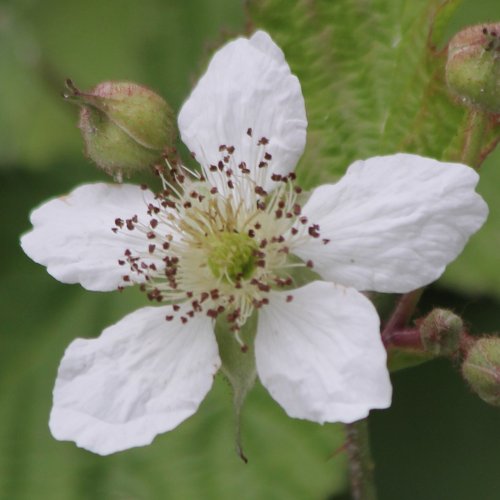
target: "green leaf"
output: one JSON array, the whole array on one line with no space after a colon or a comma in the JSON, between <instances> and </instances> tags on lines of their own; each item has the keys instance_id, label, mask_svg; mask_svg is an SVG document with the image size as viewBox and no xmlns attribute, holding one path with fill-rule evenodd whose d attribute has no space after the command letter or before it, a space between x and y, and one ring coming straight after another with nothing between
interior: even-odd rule
<instances>
[{"instance_id":1,"label":"green leaf","mask_svg":"<svg viewBox=\"0 0 500 500\"><path fill-rule=\"evenodd\" d=\"M435 43L440 42L442 27L456 2L448 3L448 9L439 9L440 1L401 2L390 0L346 0L335 2L324 0L294 2L293 7L285 0L254 0L250 2L250 16L256 25L269 31L284 50L293 72L298 76L303 88L309 122L308 143L299 173L307 186L341 175L353 160L400 151L416 152L438 158L455 137L465 111L453 103L444 88L443 55L437 51ZM438 26L430 39L432 25Z\"/></svg>"},{"instance_id":2,"label":"green leaf","mask_svg":"<svg viewBox=\"0 0 500 500\"><path fill-rule=\"evenodd\" d=\"M490 213L485 225L471 238L460 257L448 267L441 280L444 285L461 291L477 294L489 294L500 299L500 272L499 259L500 237L500 198L498 194L500 185L500 149L497 149L488 159L481 168L481 179L479 185L479 191L488 204Z\"/></svg>"},{"instance_id":3,"label":"green leaf","mask_svg":"<svg viewBox=\"0 0 500 500\"><path fill-rule=\"evenodd\" d=\"M0 168L22 167L43 170L50 169L54 163L70 157L81 157L83 146L77 127L77 110L63 101L60 96L66 78L71 77L85 89L93 88L97 83L108 80L136 81L149 86L162 96L176 109L187 96L192 76L195 72L206 42L218 35L221 29L237 30L243 18L241 5L231 0L194 0L182 4L157 0L119 0L72 2L65 0L45 0L41 2L33 1L3 2L0 10Z\"/></svg>"},{"instance_id":4,"label":"green leaf","mask_svg":"<svg viewBox=\"0 0 500 500\"><path fill-rule=\"evenodd\" d=\"M441 49L450 30L449 19L458 5L458 1L427 0L411 2L388 0L324 0L289 2L285 0L251 0L248 8L254 26L267 30L282 48L293 71L302 83L309 123L307 148L298 169L299 180L308 188L340 177L351 162L357 159L403 151L446 160L460 160L464 130L467 126L467 111L447 93L444 76L445 50ZM491 208L490 222L471 242L463 256L449 268L444 280L449 286L500 295L500 273L491 270L498 268L498 244L500 240L500 230L495 222L500 216L500 200L495 192L500 182L500 169L492 171L494 162L486 162L480 189ZM485 144L490 143L500 132L498 125L485 136Z\"/></svg>"}]
</instances>

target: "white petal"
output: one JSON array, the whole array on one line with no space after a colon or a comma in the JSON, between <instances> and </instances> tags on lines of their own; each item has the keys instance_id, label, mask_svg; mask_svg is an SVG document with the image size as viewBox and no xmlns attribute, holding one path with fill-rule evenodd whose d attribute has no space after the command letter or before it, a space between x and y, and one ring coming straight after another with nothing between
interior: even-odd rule
<instances>
[{"instance_id":1,"label":"white petal","mask_svg":"<svg viewBox=\"0 0 500 500\"><path fill-rule=\"evenodd\" d=\"M346 174L337 184L321 186L314 191L303 209L310 222L320 225L320 239L309 238L293 251L305 260L312 259L316 270L323 278L362 290L405 293L434 281L443 273L446 265L455 259L462 250L469 237L481 227L487 216L488 210L484 201L474 190L479 178L476 172L464 165L441 162L411 154L398 154L355 162L349 168ZM330 239L329 243L323 245L323 238Z\"/></svg>"},{"instance_id":2,"label":"white petal","mask_svg":"<svg viewBox=\"0 0 500 500\"><path fill-rule=\"evenodd\" d=\"M80 186L67 195L48 201L31 213L31 221L34 227L21 238L21 245L26 254L36 262L46 266L49 273L63 283L79 283L89 290L108 291L125 284L121 278L130 269L126 266L119 266L118 260L123 259L125 250L129 249L133 252L146 250L148 241L144 234L136 229L132 231L123 230L115 234L112 230L116 218L127 219L137 214L145 216L148 202L153 201L153 193L132 185L93 184Z\"/></svg>"},{"instance_id":3,"label":"white petal","mask_svg":"<svg viewBox=\"0 0 500 500\"><path fill-rule=\"evenodd\" d=\"M260 310L257 335L255 343L257 371L263 384L274 398L290 416L323 423L340 421L347 423L366 417L370 409L390 406L392 390L386 365L386 353L380 338L378 315L370 301L354 289L318 281L291 292L294 301L286 302L285 297L288 293L273 293L269 305Z\"/></svg>"},{"instance_id":4,"label":"white petal","mask_svg":"<svg viewBox=\"0 0 500 500\"><path fill-rule=\"evenodd\" d=\"M226 185L207 170L210 164L216 165L226 153L218 151L220 145L234 146L232 169L235 173L239 172L237 165L244 161L251 170L253 179L266 189L271 190L274 183L269 179L272 173L285 175L293 170L304 149L307 123L304 101L298 79L291 73L280 48L276 46L267 33L257 32L249 39L240 38L227 44L214 55L206 72L182 108L178 120L182 139L203 166L210 181L222 189ZM264 161L264 149L273 156L267 168L258 168L260 161ZM262 136L270 140L268 146L257 145ZM252 130L251 138L247 133L248 128Z\"/></svg>"},{"instance_id":5,"label":"white petal","mask_svg":"<svg viewBox=\"0 0 500 500\"><path fill-rule=\"evenodd\" d=\"M172 312L169 307L143 308L127 316L116 324L104 330L98 339L75 339L67 349L60 365L54 391L54 402L50 419L50 429L58 440L73 440L79 446L99 454L105 455L133 447L149 444L156 435L172 429L194 413L212 385L213 377L221 364L210 318L198 314L184 325L178 317L168 323L164 317Z\"/></svg>"}]
</instances>

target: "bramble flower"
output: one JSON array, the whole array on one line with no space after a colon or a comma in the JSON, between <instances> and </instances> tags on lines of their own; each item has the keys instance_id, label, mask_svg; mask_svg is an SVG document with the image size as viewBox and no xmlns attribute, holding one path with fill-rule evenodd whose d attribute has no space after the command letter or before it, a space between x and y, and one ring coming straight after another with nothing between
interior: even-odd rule
<instances>
[{"instance_id":1,"label":"bramble flower","mask_svg":"<svg viewBox=\"0 0 500 500\"><path fill-rule=\"evenodd\" d=\"M97 184L80 186L66 196L45 203L32 213L33 230L22 237L23 250L62 283L78 283L90 290L109 291L136 283L156 306L139 309L108 328L98 338L73 340L63 357L56 381L50 427L55 438L75 441L80 446L103 455L150 443L157 434L168 431L194 413L210 388L221 362L214 330L217 318L230 324L228 341L245 345L239 334L249 317L257 315L255 342L246 355L255 355L257 373L263 385L290 416L320 422L351 422L366 416L371 409L390 406L391 386L375 307L360 291L407 292L432 282L461 251L469 237L484 223L488 208L474 189L479 176L467 166L440 162L410 154L399 154L354 162L339 183L317 187L305 202L292 172L305 146L306 114L299 82L291 73L282 52L265 32L258 32L249 39L239 38L220 49L180 112L178 121L182 139L201 165L202 175L197 176L181 165L169 165L160 194L134 185ZM318 278L297 289L293 274L300 268L312 268Z\"/></svg>"}]
</instances>

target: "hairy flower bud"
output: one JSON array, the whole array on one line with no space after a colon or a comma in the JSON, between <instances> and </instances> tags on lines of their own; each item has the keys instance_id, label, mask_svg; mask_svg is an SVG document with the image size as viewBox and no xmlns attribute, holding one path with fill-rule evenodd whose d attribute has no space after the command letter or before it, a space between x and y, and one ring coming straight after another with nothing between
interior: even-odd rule
<instances>
[{"instance_id":1,"label":"hairy flower bud","mask_svg":"<svg viewBox=\"0 0 500 500\"><path fill-rule=\"evenodd\" d=\"M463 323L460 317L448 310L442 309L434 309L422 322L419 328L423 347L429 354L448 356L456 352L459 348L461 335L463 331Z\"/></svg>"},{"instance_id":2,"label":"hairy flower bud","mask_svg":"<svg viewBox=\"0 0 500 500\"><path fill-rule=\"evenodd\" d=\"M462 366L462 372L464 377L476 394L486 402L492 405L500 406L500 338L490 337L483 337L476 341L469 350Z\"/></svg>"},{"instance_id":3,"label":"hairy flower bud","mask_svg":"<svg viewBox=\"0 0 500 500\"><path fill-rule=\"evenodd\" d=\"M474 108L491 113L500 113L500 23L495 24L477 25L465 29L453 37L449 44L448 51L448 60L446 66L446 78L448 86L452 92L456 95L466 104Z\"/></svg>"},{"instance_id":4,"label":"hairy flower bud","mask_svg":"<svg viewBox=\"0 0 500 500\"><path fill-rule=\"evenodd\" d=\"M64 94L65 99L81 106L79 126L84 139L86 154L102 169L120 181L123 174L128 175L135 171L145 168L161 158L166 149L172 146L176 136L174 113L164 99L144 86L128 82L102 82L89 92L83 92L76 88L71 80L67 80L66 85L70 92Z\"/></svg>"}]
</instances>

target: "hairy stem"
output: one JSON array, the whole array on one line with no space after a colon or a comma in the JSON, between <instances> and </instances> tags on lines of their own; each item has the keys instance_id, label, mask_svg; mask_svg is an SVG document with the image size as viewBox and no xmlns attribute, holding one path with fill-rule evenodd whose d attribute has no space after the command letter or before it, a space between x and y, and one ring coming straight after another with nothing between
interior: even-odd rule
<instances>
[{"instance_id":1,"label":"hairy stem","mask_svg":"<svg viewBox=\"0 0 500 500\"><path fill-rule=\"evenodd\" d=\"M484 141L484 135L488 121L488 118L486 114L479 111L471 110L468 113L467 122L467 126L464 132L464 138L460 157L460 161L465 164L469 165L478 170L484 158L482 154L482 150Z\"/></svg>"},{"instance_id":2,"label":"hairy stem","mask_svg":"<svg viewBox=\"0 0 500 500\"><path fill-rule=\"evenodd\" d=\"M393 333L397 330L400 330L405 327L413 314L425 288L420 288L401 296L391 316L387 322L382 332L382 339L385 345L389 344Z\"/></svg>"},{"instance_id":3,"label":"hairy stem","mask_svg":"<svg viewBox=\"0 0 500 500\"><path fill-rule=\"evenodd\" d=\"M348 455L350 476L351 492L353 500L376 500L376 491L374 479L374 464L371 457L367 419L363 419L356 422L345 425L346 437L346 443L345 448Z\"/></svg>"},{"instance_id":4,"label":"hairy stem","mask_svg":"<svg viewBox=\"0 0 500 500\"><path fill-rule=\"evenodd\" d=\"M398 330L394 330L388 335L383 339L386 349L391 348L399 348L414 349L419 351L423 351L423 346L421 338L421 334L418 328L406 328Z\"/></svg>"}]
</instances>

